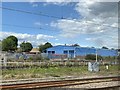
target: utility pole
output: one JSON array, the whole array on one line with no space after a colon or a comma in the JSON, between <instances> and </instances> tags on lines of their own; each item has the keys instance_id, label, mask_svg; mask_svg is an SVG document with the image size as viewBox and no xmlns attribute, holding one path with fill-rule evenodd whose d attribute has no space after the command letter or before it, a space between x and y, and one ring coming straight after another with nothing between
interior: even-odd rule
<instances>
[{"instance_id":1,"label":"utility pole","mask_svg":"<svg viewBox=\"0 0 120 90\"><path fill-rule=\"evenodd\" d=\"M68 56L67 57L69 61L69 49L68 51Z\"/></svg>"},{"instance_id":2,"label":"utility pole","mask_svg":"<svg viewBox=\"0 0 120 90\"><path fill-rule=\"evenodd\" d=\"M75 49L74 51L74 59L75 57Z\"/></svg>"},{"instance_id":3,"label":"utility pole","mask_svg":"<svg viewBox=\"0 0 120 90\"><path fill-rule=\"evenodd\" d=\"M97 58L97 47L96 50L96 63L98 61Z\"/></svg>"}]
</instances>

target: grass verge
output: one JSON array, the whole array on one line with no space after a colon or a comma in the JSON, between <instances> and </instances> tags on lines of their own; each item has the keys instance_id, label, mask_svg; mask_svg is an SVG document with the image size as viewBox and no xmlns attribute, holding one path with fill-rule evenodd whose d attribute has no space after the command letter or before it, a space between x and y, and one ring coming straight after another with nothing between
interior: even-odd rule
<instances>
[{"instance_id":1,"label":"grass verge","mask_svg":"<svg viewBox=\"0 0 120 90\"><path fill-rule=\"evenodd\" d=\"M105 67L106 66L100 66L100 71L98 72L92 72L88 71L88 67L87 66L71 67L65 67L67 66L61 67L51 67L45 68L35 67L20 69L14 69L8 70L6 69L2 70L2 78L5 79L17 79L32 78L41 78L52 77L56 77L71 76L78 76L78 77L82 76L86 76L101 75L118 75L119 73L119 65L113 65L108 67L110 68L107 71Z\"/></svg>"}]
</instances>

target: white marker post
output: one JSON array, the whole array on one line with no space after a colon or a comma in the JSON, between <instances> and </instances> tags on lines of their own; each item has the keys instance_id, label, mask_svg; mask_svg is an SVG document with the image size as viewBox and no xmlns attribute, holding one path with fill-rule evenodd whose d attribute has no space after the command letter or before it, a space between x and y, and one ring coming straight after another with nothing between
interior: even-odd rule
<instances>
[{"instance_id":1,"label":"white marker post","mask_svg":"<svg viewBox=\"0 0 120 90\"><path fill-rule=\"evenodd\" d=\"M107 64L106 67L107 71L109 68L109 66Z\"/></svg>"}]
</instances>

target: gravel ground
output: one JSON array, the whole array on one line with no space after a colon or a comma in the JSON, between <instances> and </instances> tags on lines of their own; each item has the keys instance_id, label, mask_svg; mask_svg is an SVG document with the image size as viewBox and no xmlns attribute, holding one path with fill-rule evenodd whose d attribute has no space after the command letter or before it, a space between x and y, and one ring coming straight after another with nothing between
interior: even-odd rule
<instances>
[{"instance_id":1,"label":"gravel ground","mask_svg":"<svg viewBox=\"0 0 120 90\"><path fill-rule=\"evenodd\" d=\"M112 81L112 82L90 83L90 84L84 84L84 85L72 85L72 86L64 86L64 87L61 87L59 88L59 87L58 88L51 88L51 89L42 89L42 90L77 90L78 88L80 88L84 90L84 89L90 89L90 88L112 87L112 86L117 86L120 85L120 81ZM36 79L36 83L37 81L50 81L53 80L54 81L54 80L60 80L59 78L49 78L48 80L45 79L38 79L38 78ZM84 77L77 77L77 79L79 78L80 80L81 78L95 78L95 77L102 77L102 76L98 76L96 75L96 76L84 76ZM1 83L1 86L3 84L3 85L6 85L6 84L13 84L13 83L16 84L16 83L23 83L18 80L18 82L6 83L6 84L5 83ZM72 79L73 77L69 76L68 77L64 77L62 79L64 78L64 79ZM64 89L60 89L60 88L64 88ZM35 90L39 90L39 89L35 89ZM26 81L26 82L29 82L29 81ZM76 77L74 77L75 79ZM17 81L16 79L15 81ZM119 88L118 90L120 90ZM34 79L33 79L34 80ZM6 81L6 80L5 81ZM13 81L14 81L14 80ZM35 81L34 81L35 82ZM41 89L40 89L41 90Z\"/></svg>"},{"instance_id":2,"label":"gravel ground","mask_svg":"<svg viewBox=\"0 0 120 90\"><path fill-rule=\"evenodd\" d=\"M7 80L0 80L0 85L6 85L13 84L24 83L37 82L51 81L61 80L74 79L78 79L91 78L103 77L105 76L101 76L95 75L93 76L86 76L78 77L74 77L70 76L62 77L58 78L60 77L54 78L56 77L52 78L53 77L47 78L33 78L25 79L21 79ZM111 76L113 75L108 75Z\"/></svg>"},{"instance_id":3,"label":"gravel ground","mask_svg":"<svg viewBox=\"0 0 120 90\"><path fill-rule=\"evenodd\" d=\"M84 88L86 89L89 88L87 89L92 88L96 88L107 87L116 86L120 85L120 81L114 81L110 82L106 82L98 83L94 83L82 85L79 85L67 86L61 88Z\"/></svg>"}]
</instances>

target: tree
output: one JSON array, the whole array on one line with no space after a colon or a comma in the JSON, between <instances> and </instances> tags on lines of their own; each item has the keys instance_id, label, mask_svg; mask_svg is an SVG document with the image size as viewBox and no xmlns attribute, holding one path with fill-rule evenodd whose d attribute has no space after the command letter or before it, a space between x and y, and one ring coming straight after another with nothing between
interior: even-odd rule
<instances>
[{"instance_id":1,"label":"tree","mask_svg":"<svg viewBox=\"0 0 120 90\"><path fill-rule=\"evenodd\" d=\"M51 43L47 42L48 43L44 43L46 44L44 45L46 49L52 47Z\"/></svg>"},{"instance_id":2,"label":"tree","mask_svg":"<svg viewBox=\"0 0 120 90\"><path fill-rule=\"evenodd\" d=\"M96 55L92 54L87 54L85 58L87 60L96 60ZM97 58L98 60L102 59L102 56L98 55Z\"/></svg>"},{"instance_id":3,"label":"tree","mask_svg":"<svg viewBox=\"0 0 120 90\"><path fill-rule=\"evenodd\" d=\"M109 49L107 47L103 46L102 49Z\"/></svg>"},{"instance_id":4,"label":"tree","mask_svg":"<svg viewBox=\"0 0 120 90\"><path fill-rule=\"evenodd\" d=\"M42 52L46 52L46 49L52 47L51 43L48 42L43 45L41 45L43 44L39 45L39 51Z\"/></svg>"},{"instance_id":5,"label":"tree","mask_svg":"<svg viewBox=\"0 0 120 90\"><path fill-rule=\"evenodd\" d=\"M77 44L77 43L75 44L71 45L76 47L77 46L81 46Z\"/></svg>"},{"instance_id":6,"label":"tree","mask_svg":"<svg viewBox=\"0 0 120 90\"><path fill-rule=\"evenodd\" d=\"M10 36L5 39L3 39L2 44L2 50L5 51L13 51L17 50L18 43L18 39L14 36Z\"/></svg>"},{"instance_id":7,"label":"tree","mask_svg":"<svg viewBox=\"0 0 120 90\"><path fill-rule=\"evenodd\" d=\"M111 50L116 50L113 48L111 48Z\"/></svg>"},{"instance_id":8,"label":"tree","mask_svg":"<svg viewBox=\"0 0 120 90\"><path fill-rule=\"evenodd\" d=\"M31 51L33 47L31 43L27 42L25 42L27 43L23 42L20 44L20 48L22 52L27 52Z\"/></svg>"},{"instance_id":9,"label":"tree","mask_svg":"<svg viewBox=\"0 0 120 90\"><path fill-rule=\"evenodd\" d=\"M45 48L43 44L42 44L40 45L39 46L39 51L42 52L46 49Z\"/></svg>"},{"instance_id":10,"label":"tree","mask_svg":"<svg viewBox=\"0 0 120 90\"><path fill-rule=\"evenodd\" d=\"M5 39L12 39L15 43L16 46L18 46L18 39L14 36L10 36Z\"/></svg>"}]
</instances>

